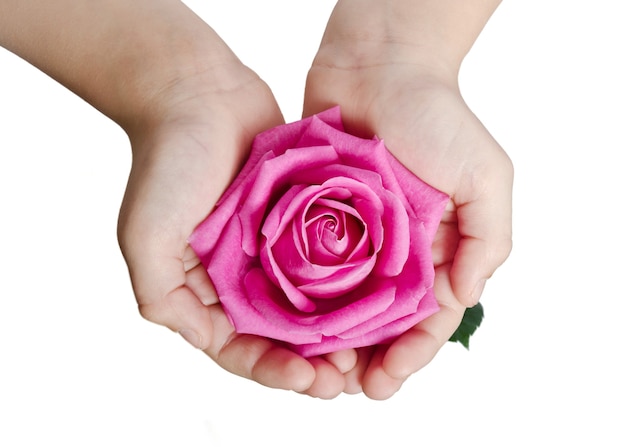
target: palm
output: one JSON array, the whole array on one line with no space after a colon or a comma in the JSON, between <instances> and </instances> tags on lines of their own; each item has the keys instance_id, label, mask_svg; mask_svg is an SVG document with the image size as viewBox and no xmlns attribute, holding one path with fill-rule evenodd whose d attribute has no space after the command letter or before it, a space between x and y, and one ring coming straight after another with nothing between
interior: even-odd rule
<instances>
[{"instance_id":1,"label":"palm","mask_svg":"<svg viewBox=\"0 0 626 447\"><path fill-rule=\"evenodd\" d=\"M358 367L349 374L354 390L361 388L372 397L386 398L398 389L405 378L428 363L460 323L465 306L473 304L471 295L477 274L482 272L472 266L484 264L485 251L476 249L492 234L500 234L508 216L507 198L510 193L510 167L506 155L464 103L455 86L436 81L419 73L416 66L380 66L351 70L314 65L308 76L304 113L308 115L339 103L347 131L366 137L377 136L384 139L386 144L398 159L423 180L450 195L451 201L433 244L433 257L436 268L435 292L442 310L403 335L389 347L378 347L360 350Z\"/></svg>"},{"instance_id":2,"label":"palm","mask_svg":"<svg viewBox=\"0 0 626 447\"><path fill-rule=\"evenodd\" d=\"M260 337L237 335L224 313L206 272L187 244L187 239L197 224L203 220L236 174L255 135L282 122L282 116L271 94L265 85L257 80L226 92L209 90L205 93L196 85L178 95L165 118L154 127L146 126L147 132L131 135L134 156L131 174L120 217L119 234L120 244L127 261L141 313L146 318L178 332L214 359L225 369L269 386L305 391L318 396L331 397L343 390L343 379L340 373L319 359L310 362ZM324 376L332 378L324 385Z\"/></svg>"}]
</instances>

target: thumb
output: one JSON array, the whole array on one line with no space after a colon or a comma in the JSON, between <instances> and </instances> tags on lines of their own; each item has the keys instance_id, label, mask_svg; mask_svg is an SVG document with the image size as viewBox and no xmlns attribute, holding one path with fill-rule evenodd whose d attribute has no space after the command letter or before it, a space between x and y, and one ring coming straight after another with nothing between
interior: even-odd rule
<instances>
[{"instance_id":1,"label":"thumb","mask_svg":"<svg viewBox=\"0 0 626 447\"><path fill-rule=\"evenodd\" d=\"M212 341L213 329L212 319L208 305L216 299L201 263L186 272L184 262L180 259L151 256L144 254L139 259L131 258L127 259L130 275L140 314L147 320L166 327L173 331L178 333L193 346L199 349L206 349Z\"/></svg>"},{"instance_id":2,"label":"thumb","mask_svg":"<svg viewBox=\"0 0 626 447\"><path fill-rule=\"evenodd\" d=\"M481 175L474 172L471 176L474 193L472 199L464 202L464 198L460 194L454 198L459 200L460 204L457 203L457 216L460 238L451 269L451 281L453 290L459 301L467 307L471 307L478 303L486 282L509 255L512 247L512 191L513 169L510 161L504 152L500 152L503 156L497 163Z\"/></svg>"},{"instance_id":3,"label":"thumb","mask_svg":"<svg viewBox=\"0 0 626 447\"><path fill-rule=\"evenodd\" d=\"M196 348L205 349L210 345L212 337L212 321L209 306L217 301L216 295L206 272L185 240L185 230L177 231L170 229L184 227L177 224L164 224L168 217L153 218L154 213L146 200L142 202L142 206L135 206L139 201L128 191L121 211L118 230L118 238L121 250L126 262L140 314L149 321L165 326L181 335ZM154 225L155 221L163 225Z\"/></svg>"}]
</instances>

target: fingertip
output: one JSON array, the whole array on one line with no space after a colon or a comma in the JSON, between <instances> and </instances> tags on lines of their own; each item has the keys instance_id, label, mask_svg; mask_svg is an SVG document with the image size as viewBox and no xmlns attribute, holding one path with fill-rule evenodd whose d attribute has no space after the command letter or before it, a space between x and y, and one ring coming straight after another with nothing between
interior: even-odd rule
<instances>
[{"instance_id":1,"label":"fingertip","mask_svg":"<svg viewBox=\"0 0 626 447\"><path fill-rule=\"evenodd\" d=\"M391 378L402 381L424 367L431 362L439 350L447 341L460 324L465 308L457 299L451 287L449 264L436 268L435 287L435 294L440 307L439 311L419 323L402 334L390 345L381 361L381 366L385 373Z\"/></svg>"},{"instance_id":2,"label":"fingertip","mask_svg":"<svg viewBox=\"0 0 626 447\"><path fill-rule=\"evenodd\" d=\"M389 399L399 391L403 384L404 380L395 379L388 376L382 371L376 371L368 374L367 382L363 384L363 393L369 398L373 400L381 401Z\"/></svg>"},{"instance_id":3,"label":"fingertip","mask_svg":"<svg viewBox=\"0 0 626 447\"><path fill-rule=\"evenodd\" d=\"M480 279L476 284L473 289L469 296L469 299L467 303L461 303L468 307L472 307L476 305L479 301L481 297L485 287L487 279Z\"/></svg>"},{"instance_id":4,"label":"fingertip","mask_svg":"<svg viewBox=\"0 0 626 447\"><path fill-rule=\"evenodd\" d=\"M369 398L375 400L386 400L393 396L401 387L405 379L399 379L388 375L382 364L383 360L386 356L386 350L380 348L374 355L371 360L367 370L363 378L363 382L362 386L364 394Z\"/></svg>"},{"instance_id":5,"label":"fingertip","mask_svg":"<svg viewBox=\"0 0 626 447\"><path fill-rule=\"evenodd\" d=\"M196 331L192 329L181 329L177 332L182 338L192 346L197 349L201 350L206 349L206 347L202 337Z\"/></svg>"},{"instance_id":6,"label":"fingertip","mask_svg":"<svg viewBox=\"0 0 626 447\"><path fill-rule=\"evenodd\" d=\"M454 294L458 301L466 307L472 307L478 303L484 290L487 280L506 259L510 251L510 244L503 242L495 245L479 239L465 238L460 241L457 250L450 272L450 279Z\"/></svg>"},{"instance_id":7,"label":"fingertip","mask_svg":"<svg viewBox=\"0 0 626 447\"><path fill-rule=\"evenodd\" d=\"M344 375L346 383L344 390L344 394L355 395L363 392L362 383L362 372L360 372L354 369Z\"/></svg>"},{"instance_id":8,"label":"fingertip","mask_svg":"<svg viewBox=\"0 0 626 447\"><path fill-rule=\"evenodd\" d=\"M312 386L316 378L316 370L310 362L293 352L287 349L279 347L274 347L267 350L258 360L254 365L251 371L251 379L271 388L290 390L298 392L304 392Z\"/></svg>"},{"instance_id":9,"label":"fingertip","mask_svg":"<svg viewBox=\"0 0 626 447\"><path fill-rule=\"evenodd\" d=\"M358 348L354 350L356 357L356 361L355 365L351 370L344 374L346 385L344 389L344 393L349 394L358 394L363 392L363 377L366 372L371 359L375 351L376 346L368 346L366 347Z\"/></svg>"},{"instance_id":10,"label":"fingertip","mask_svg":"<svg viewBox=\"0 0 626 447\"><path fill-rule=\"evenodd\" d=\"M335 366L324 359L320 357L313 357L308 360L315 371L315 378L312 384L306 389L305 394L322 399L332 399L336 397L344 391L346 383L343 374L339 372Z\"/></svg>"},{"instance_id":11,"label":"fingertip","mask_svg":"<svg viewBox=\"0 0 626 447\"><path fill-rule=\"evenodd\" d=\"M347 349L341 351L333 352L325 355L324 358L330 363L335 366L340 373L345 374L354 369L357 363L358 359L358 355L355 349Z\"/></svg>"},{"instance_id":12,"label":"fingertip","mask_svg":"<svg viewBox=\"0 0 626 447\"><path fill-rule=\"evenodd\" d=\"M452 288L454 295L460 304L467 308L471 308L478 304L483 294L487 280L485 279L477 279L474 283L470 283L467 285L453 285Z\"/></svg>"},{"instance_id":13,"label":"fingertip","mask_svg":"<svg viewBox=\"0 0 626 447\"><path fill-rule=\"evenodd\" d=\"M471 308L478 304L483 294L487 282L487 278L481 278L463 284L459 282L458 284L453 281L452 290L454 295L460 304L467 308ZM451 278L455 278L453 274Z\"/></svg>"},{"instance_id":14,"label":"fingertip","mask_svg":"<svg viewBox=\"0 0 626 447\"><path fill-rule=\"evenodd\" d=\"M286 374L290 375L290 379L286 386L287 389L297 392L302 392L310 388L315 382L317 375L316 369L308 362L304 359L298 356L294 356L285 366Z\"/></svg>"},{"instance_id":15,"label":"fingertip","mask_svg":"<svg viewBox=\"0 0 626 447\"><path fill-rule=\"evenodd\" d=\"M404 380L428 364L434 357L437 351L438 342L434 337L427 332L415 327L402 334L389 348L386 354L382 360L382 368L387 375L392 378L398 380Z\"/></svg>"},{"instance_id":16,"label":"fingertip","mask_svg":"<svg viewBox=\"0 0 626 447\"><path fill-rule=\"evenodd\" d=\"M205 349L210 345L213 331L213 326L209 308L203 305L187 287L181 287L169 293L162 299L138 305L141 317L149 321L164 326L177 333L190 344L198 349Z\"/></svg>"}]
</instances>

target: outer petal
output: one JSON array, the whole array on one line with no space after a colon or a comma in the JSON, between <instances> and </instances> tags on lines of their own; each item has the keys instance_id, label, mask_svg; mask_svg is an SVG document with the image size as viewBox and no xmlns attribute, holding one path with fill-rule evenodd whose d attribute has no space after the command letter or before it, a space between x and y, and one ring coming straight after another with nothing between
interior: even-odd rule
<instances>
[{"instance_id":1,"label":"outer petal","mask_svg":"<svg viewBox=\"0 0 626 447\"><path fill-rule=\"evenodd\" d=\"M258 134L253 142L250 157L251 163L256 163L262 154L269 152L273 152L277 155L283 154L286 150L297 147L302 147L297 144L301 139L302 135L314 120L318 120L323 122L329 127L343 132L343 126L339 107L334 107L316 115L311 116L298 121L273 128ZM241 172L245 175L245 171Z\"/></svg>"},{"instance_id":2,"label":"outer petal","mask_svg":"<svg viewBox=\"0 0 626 447\"><path fill-rule=\"evenodd\" d=\"M386 148L383 141L376 138L371 140L365 140L338 130L328 125L321 120L313 120L303 133L301 139L297 143L299 147L311 142L325 143L333 145L344 163L348 165L379 173L383 181L383 186L399 197L407 208L415 211L417 217L425 223L428 234L434 236L440 219L449 197L444 193L425 183L398 161Z\"/></svg>"},{"instance_id":3,"label":"outer petal","mask_svg":"<svg viewBox=\"0 0 626 447\"><path fill-rule=\"evenodd\" d=\"M246 281L250 302L263 317L272 324L295 334L316 334L329 336L344 332L350 328L372 318L376 315L385 312L393 302L395 294L395 285L387 280L370 279L371 283L365 289L353 294L349 294L339 299L341 304L334 310L323 311L325 302L321 302L317 314L307 314L296 311L289 305L285 305L286 300L279 289L273 285L259 269L253 269L248 273ZM292 343L299 343L292 338L282 339Z\"/></svg>"},{"instance_id":4,"label":"outer petal","mask_svg":"<svg viewBox=\"0 0 626 447\"><path fill-rule=\"evenodd\" d=\"M239 175L235 184L231 185L227 190L214 209L205 220L198 225L188 239L190 245L198 256L201 261L206 265L205 261L210 255L221 235L223 229L227 223L237 211L241 205L242 200L246 197L263 163L273 157L273 153L266 153L259 164L254 165L248 163L250 174L246 177Z\"/></svg>"},{"instance_id":5,"label":"outer petal","mask_svg":"<svg viewBox=\"0 0 626 447\"><path fill-rule=\"evenodd\" d=\"M378 173L360 168L339 163L335 163L312 170L303 170L299 172L297 177L300 183L305 184L321 184L333 178L343 177L357 180L366 185L373 191L378 194L384 190L381 177Z\"/></svg>"},{"instance_id":6,"label":"outer petal","mask_svg":"<svg viewBox=\"0 0 626 447\"><path fill-rule=\"evenodd\" d=\"M241 239L241 227L237 219L236 218L228 220L221 237L217 243L211 257L207 259L207 270L212 280L217 293L221 300L225 296L243 295L243 288L242 277L254 261L238 249ZM223 302L226 307L229 303L227 297ZM237 253L237 256L233 256L233 252Z\"/></svg>"},{"instance_id":7,"label":"outer petal","mask_svg":"<svg viewBox=\"0 0 626 447\"><path fill-rule=\"evenodd\" d=\"M230 310L231 317L236 323L237 332L264 336L295 344L320 342L323 334L314 327L309 327L301 323L300 314L287 304L282 291L269 281L260 268L252 268L245 276L243 280L245 285L246 297L245 303L239 303Z\"/></svg>"},{"instance_id":8,"label":"outer petal","mask_svg":"<svg viewBox=\"0 0 626 447\"><path fill-rule=\"evenodd\" d=\"M291 348L296 352L304 357L309 357L316 356L349 348L354 348L374 345L388 342L403 333L423 320L437 312L439 307L432 290L430 288L420 302L417 312L392 322L385 326L379 328L355 338L349 339L334 337L323 337L321 341L317 343L292 345Z\"/></svg>"},{"instance_id":9,"label":"outer petal","mask_svg":"<svg viewBox=\"0 0 626 447\"><path fill-rule=\"evenodd\" d=\"M387 152L387 156L397 181L407 198L410 207L413 211L418 219L423 222L427 233L432 242L442 216L449 199L448 195L434 188L426 183L416 176L396 159L391 153Z\"/></svg>"},{"instance_id":10,"label":"outer petal","mask_svg":"<svg viewBox=\"0 0 626 447\"><path fill-rule=\"evenodd\" d=\"M339 106L335 106L326 110L315 115L318 119L322 121L328 125L342 132L344 131L344 127L342 121L340 108Z\"/></svg>"},{"instance_id":11,"label":"outer petal","mask_svg":"<svg viewBox=\"0 0 626 447\"><path fill-rule=\"evenodd\" d=\"M340 156L343 164L375 172L381 176L384 187L403 199L403 203L408 206L401 186L395 178L395 174L390 163L389 153L382 140L376 139L364 139L345 133L330 126L321 120L312 120L308 127L304 129L301 139L297 142L298 147L304 147L312 143L332 145Z\"/></svg>"}]
</instances>

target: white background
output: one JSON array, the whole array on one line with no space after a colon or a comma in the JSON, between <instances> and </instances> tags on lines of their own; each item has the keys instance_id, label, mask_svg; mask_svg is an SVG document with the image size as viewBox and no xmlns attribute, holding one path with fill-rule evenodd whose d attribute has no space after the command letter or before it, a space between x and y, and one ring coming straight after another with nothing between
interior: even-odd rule
<instances>
[{"instance_id":1,"label":"white background","mask_svg":"<svg viewBox=\"0 0 626 447\"><path fill-rule=\"evenodd\" d=\"M429 366L411 378L397 395L385 402L368 401L362 394L325 401L266 388L225 372L170 331L140 319L115 236L117 214L130 164L130 149L124 133L105 117L40 72L4 50L0 53L0 446L64 445L69 446L149 445L224 446L265 445L281 446L360 445L485 446L626 445L626 402L624 253L625 129L626 29L620 1L508 1L498 9L463 65L461 80L463 93L470 106L509 153L516 167L513 255L488 284L483 300L487 316L469 351L449 343ZM210 1L191 0L186 2L216 29L240 57L272 86L288 121L299 119L304 79L334 1Z\"/></svg>"}]
</instances>

